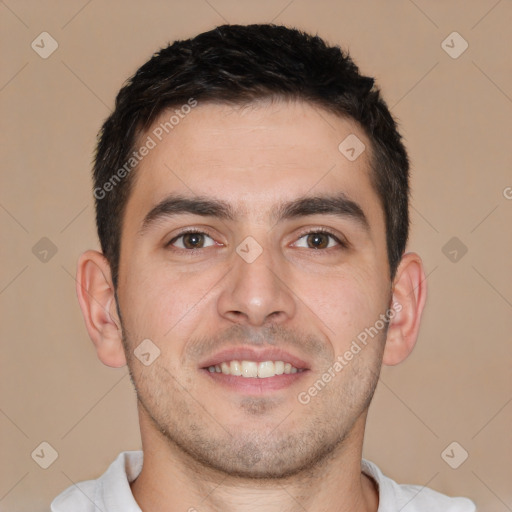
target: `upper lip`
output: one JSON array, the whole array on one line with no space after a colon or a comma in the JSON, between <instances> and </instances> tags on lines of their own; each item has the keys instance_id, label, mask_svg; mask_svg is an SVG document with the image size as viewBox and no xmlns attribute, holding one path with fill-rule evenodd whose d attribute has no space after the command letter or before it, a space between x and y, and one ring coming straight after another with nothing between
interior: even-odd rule
<instances>
[{"instance_id":1,"label":"upper lip","mask_svg":"<svg viewBox=\"0 0 512 512\"><path fill-rule=\"evenodd\" d=\"M242 360L258 362L273 361L282 361L290 364L298 369L309 369L308 364L300 358L280 348L274 347L259 349L247 346L240 346L238 347L225 349L216 353L200 363L200 368L206 368L217 365L223 362L229 362L235 360L242 361Z\"/></svg>"}]
</instances>

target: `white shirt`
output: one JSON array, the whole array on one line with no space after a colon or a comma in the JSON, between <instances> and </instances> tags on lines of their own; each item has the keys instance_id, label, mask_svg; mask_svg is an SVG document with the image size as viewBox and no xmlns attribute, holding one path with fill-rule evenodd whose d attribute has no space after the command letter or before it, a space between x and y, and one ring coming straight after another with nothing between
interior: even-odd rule
<instances>
[{"instance_id":1,"label":"white shirt","mask_svg":"<svg viewBox=\"0 0 512 512\"><path fill-rule=\"evenodd\" d=\"M134 499L129 483L136 479L142 469L143 457L143 451L122 451L105 473L98 479L81 482L68 488L53 500L51 507L51 512L143 512ZM415 485L400 485L384 475L374 463L362 459L362 471L374 479L379 488L379 512L476 512L476 507L470 499L460 497L452 498L427 488Z\"/></svg>"}]
</instances>

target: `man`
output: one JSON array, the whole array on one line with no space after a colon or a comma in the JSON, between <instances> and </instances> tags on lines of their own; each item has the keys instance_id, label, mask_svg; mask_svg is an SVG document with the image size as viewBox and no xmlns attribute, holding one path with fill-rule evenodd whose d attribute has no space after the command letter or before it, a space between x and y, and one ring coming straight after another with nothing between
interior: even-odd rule
<instances>
[{"instance_id":1,"label":"man","mask_svg":"<svg viewBox=\"0 0 512 512\"><path fill-rule=\"evenodd\" d=\"M420 256L405 250L408 234L409 163L396 125L372 79L360 75L357 67L344 52L300 31L273 25L225 25L186 41L178 41L153 56L119 92L114 113L105 121L98 143L94 171L97 227L103 253L87 250L78 261L77 290L87 329L102 363L116 368L127 364L137 395L143 452L122 452L102 477L68 489L52 502L52 511L266 511L353 512L474 511L474 505L466 498L451 498L428 489L398 485L361 457L365 422L382 363L392 366L404 360L414 347L426 298L426 280Z\"/></svg>"}]
</instances>

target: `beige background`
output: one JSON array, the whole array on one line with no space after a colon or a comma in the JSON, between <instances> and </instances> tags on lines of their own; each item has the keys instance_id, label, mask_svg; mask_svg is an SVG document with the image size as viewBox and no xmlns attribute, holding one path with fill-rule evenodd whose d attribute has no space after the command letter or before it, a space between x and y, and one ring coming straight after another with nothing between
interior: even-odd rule
<instances>
[{"instance_id":1,"label":"beige background","mask_svg":"<svg viewBox=\"0 0 512 512\"><path fill-rule=\"evenodd\" d=\"M449 494L470 496L486 512L512 511L512 343L512 234L512 160L511 156L512 82L510 55L512 44L512 4L511 0L453 1L397 0L390 1L234 0L149 1L0 1L1 44L0 89L2 139L0 209L2 259L0 285L2 357L0 415L1 442L0 511L33 512L47 510L51 499L74 482L98 477L121 450L140 448L135 399L126 369L109 369L98 361L84 326L75 293L76 260L83 250L98 247L94 225L90 168L96 133L109 111L120 86L156 49L174 39L188 37L223 23L275 22L298 26L346 47L364 72L376 76L390 107L400 121L412 161L412 237L408 248L422 254L428 275L429 297L418 344L410 359L398 367L385 368L370 413L364 454L397 481L425 485ZM450 468L440 455L451 442L457 441L470 455L458 469ZM455 60L442 49L441 42L455 30L470 44L467 50ZM59 456L45 471L30 456L43 440L53 445ZM48 59L41 59L30 44L44 30L60 45ZM43 263L31 250L43 236L56 245L57 253ZM449 260L442 249L453 236L469 249L457 263Z\"/></svg>"}]
</instances>

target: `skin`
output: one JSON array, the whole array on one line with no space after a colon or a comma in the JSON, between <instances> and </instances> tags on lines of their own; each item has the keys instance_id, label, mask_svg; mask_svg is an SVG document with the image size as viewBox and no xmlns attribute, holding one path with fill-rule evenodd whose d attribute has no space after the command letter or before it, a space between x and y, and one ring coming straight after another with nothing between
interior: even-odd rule
<instances>
[{"instance_id":1,"label":"skin","mask_svg":"<svg viewBox=\"0 0 512 512\"><path fill-rule=\"evenodd\" d=\"M100 360L109 367L128 365L137 393L144 462L140 476L130 485L135 498L144 512L196 509L202 511L377 511L379 498L373 481L361 472L362 448L367 411L382 364L394 365L405 359L414 348L426 295L426 282L421 258L411 251L403 256L395 278L391 283L386 250L384 211L369 179L370 142L357 124L302 102L259 103L244 107L200 103L144 159L135 172L137 178L126 208L122 236L117 311L109 264L100 252L88 250L78 259L77 292L87 328ZM221 348L239 345L283 347L308 362L309 371L289 387L254 397L217 385L198 365ZM313 195L327 195L341 191L361 206L369 222L369 233L351 218L319 214L277 222L268 217L275 204ZM138 234L143 217L169 193L222 199L238 211L234 221L188 214L161 220L142 236ZM313 385L364 329L371 326L395 301L402 307L388 324L307 404L300 403L296 396ZM351 133L366 144L366 151L352 163L340 153L337 145ZM162 351L149 367L134 357L134 349L147 337ZM254 262L248 263L234 250L248 235L256 239L263 251ZM308 233L314 233L324 227L349 243L346 249L327 236L317 249ZM193 249L184 248L190 237L175 239L185 227L209 234Z\"/></svg>"}]
</instances>

